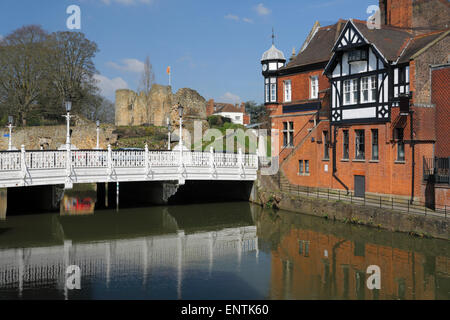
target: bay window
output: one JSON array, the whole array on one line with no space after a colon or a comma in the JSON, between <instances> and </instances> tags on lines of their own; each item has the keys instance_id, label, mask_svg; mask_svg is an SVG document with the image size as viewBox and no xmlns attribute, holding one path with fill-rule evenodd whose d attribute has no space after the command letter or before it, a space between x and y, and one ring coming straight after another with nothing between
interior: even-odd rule
<instances>
[{"instance_id":1,"label":"bay window","mask_svg":"<svg viewBox=\"0 0 450 320\"><path fill-rule=\"evenodd\" d=\"M375 102L376 100L376 76L371 76L369 77L365 77L361 78L361 102L364 103L371 102Z\"/></svg>"},{"instance_id":2,"label":"bay window","mask_svg":"<svg viewBox=\"0 0 450 320\"><path fill-rule=\"evenodd\" d=\"M276 88L277 90L276 82L276 78L271 78L270 81L270 102L276 102Z\"/></svg>"},{"instance_id":3,"label":"bay window","mask_svg":"<svg viewBox=\"0 0 450 320\"><path fill-rule=\"evenodd\" d=\"M344 83L344 105L347 105L354 104L358 103L359 92L358 91L358 80L356 79L351 79L349 80L345 80Z\"/></svg>"}]
</instances>

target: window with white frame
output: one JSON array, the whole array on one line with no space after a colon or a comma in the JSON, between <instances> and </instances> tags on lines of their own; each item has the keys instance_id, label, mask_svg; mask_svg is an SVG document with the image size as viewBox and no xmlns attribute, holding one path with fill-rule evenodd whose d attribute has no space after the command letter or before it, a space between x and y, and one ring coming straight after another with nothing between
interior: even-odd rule
<instances>
[{"instance_id":1,"label":"window with white frame","mask_svg":"<svg viewBox=\"0 0 450 320\"><path fill-rule=\"evenodd\" d=\"M318 98L319 84L318 80L318 76L312 76L310 79L310 98L312 99L316 99Z\"/></svg>"},{"instance_id":2,"label":"window with white frame","mask_svg":"<svg viewBox=\"0 0 450 320\"><path fill-rule=\"evenodd\" d=\"M271 78L270 81L270 101L272 102L276 102L276 78Z\"/></svg>"},{"instance_id":3,"label":"window with white frame","mask_svg":"<svg viewBox=\"0 0 450 320\"><path fill-rule=\"evenodd\" d=\"M291 86L291 80L288 80L284 81L284 102L290 102L291 100L292 91Z\"/></svg>"},{"instance_id":4,"label":"window with white frame","mask_svg":"<svg viewBox=\"0 0 450 320\"><path fill-rule=\"evenodd\" d=\"M266 78L265 81L265 101L266 103L270 102L270 98L269 83L269 79Z\"/></svg>"},{"instance_id":5,"label":"window with white frame","mask_svg":"<svg viewBox=\"0 0 450 320\"><path fill-rule=\"evenodd\" d=\"M369 76L371 77L367 77L361 78L361 102L364 103L371 102L375 102L376 100L376 76Z\"/></svg>"},{"instance_id":6,"label":"window with white frame","mask_svg":"<svg viewBox=\"0 0 450 320\"><path fill-rule=\"evenodd\" d=\"M344 83L344 105L347 105L354 104L358 103L359 92L358 91L358 80L356 79L352 79L350 80L345 80Z\"/></svg>"},{"instance_id":7,"label":"window with white frame","mask_svg":"<svg viewBox=\"0 0 450 320\"><path fill-rule=\"evenodd\" d=\"M293 141L294 135L294 129L293 122L283 122L283 147L293 147L294 145Z\"/></svg>"}]
</instances>

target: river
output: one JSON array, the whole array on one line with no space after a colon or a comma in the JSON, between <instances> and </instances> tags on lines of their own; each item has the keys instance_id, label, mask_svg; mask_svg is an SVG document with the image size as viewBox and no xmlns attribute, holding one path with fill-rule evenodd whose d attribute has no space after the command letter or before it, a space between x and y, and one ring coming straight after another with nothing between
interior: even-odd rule
<instances>
[{"instance_id":1,"label":"river","mask_svg":"<svg viewBox=\"0 0 450 320\"><path fill-rule=\"evenodd\" d=\"M113 210L94 210L95 201L87 197L64 198L60 213L10 215L0 223L0 299L326 299L450 299L450 246L449 241L417 238L409 235L338 222L296 213L269 210L244 202L159 206ZM79 266L79 290L67 286L68 278L78 273L66 273L68 266ZM367 280L371 275L369 266L379 267L379 288L368 285Z\"/></svg>"}]
</instances>

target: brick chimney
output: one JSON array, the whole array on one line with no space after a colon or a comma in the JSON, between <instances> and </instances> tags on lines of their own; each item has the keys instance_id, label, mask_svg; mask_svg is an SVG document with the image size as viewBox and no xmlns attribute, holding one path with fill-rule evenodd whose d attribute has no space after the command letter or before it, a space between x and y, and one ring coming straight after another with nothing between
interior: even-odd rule
<instances>
[{"instance_id":1,"label":"brick chimney","mask_svg":"<svg viewBox=\"0 0 450 320\"><path fill-rule=\"evenodd\" d=\"M213 114L214 112L214 99L210 99L207 103L206 108L206 115L209 116Z\"/></svg>"},{"instance_id":2,"label":"brick chimney","mask_svg":"<svg viewBox=\"0 0 450 320\"><path fill-rule=\"evenodd\" d=\"M245 113L245 104L243 101L240 106L240 111L243 113Z\"/></svg>"}]
</instances>

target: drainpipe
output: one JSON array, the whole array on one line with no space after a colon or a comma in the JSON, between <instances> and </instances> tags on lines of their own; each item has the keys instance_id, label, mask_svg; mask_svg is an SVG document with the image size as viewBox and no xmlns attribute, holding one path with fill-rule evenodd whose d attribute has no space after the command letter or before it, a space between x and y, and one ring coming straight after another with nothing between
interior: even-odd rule
<instances>
[{"instance_id":1,"label":"drainpipe","mask_svg":"<svg viewBox=\"0 0 450 320\"><path fill-rule=\"evenodd\" d=\"M337 130L336 126L333 126L333 140L332 147L333 145L332 152L332 160L333 164L332 173L332 177L338 181L346 190L348 196L349 189L344 183L344 182L339 179L336 174L337 170L336 161L336 142ZM330 129L331 127L331 121L330 123Z\"/></svg>"},{"instance_id":2,"label":"drainpipe","mask_svg":"<svg viewBox=\"0 0 450 320\"><path fill-rule=\"evenodd\" d=\"M415 172L415 145L413 131L413 115L414 111L412 110L410 110L410 135L412 154L412 167L411 186L411 196L410 203L412 204L414 200L414 192Z\"/></svg>"}]
</instances>

